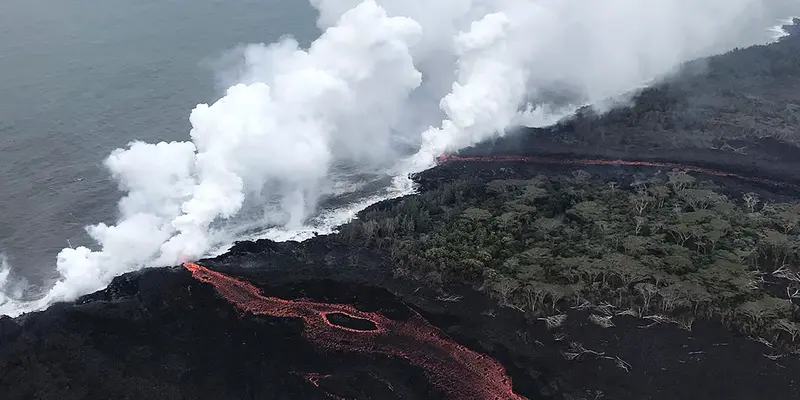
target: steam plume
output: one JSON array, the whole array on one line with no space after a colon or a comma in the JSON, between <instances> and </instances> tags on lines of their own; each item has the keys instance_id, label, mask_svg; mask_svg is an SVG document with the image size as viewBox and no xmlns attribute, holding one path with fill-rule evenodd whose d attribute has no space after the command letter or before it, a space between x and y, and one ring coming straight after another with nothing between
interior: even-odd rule
<instances>
[{"instance_id":1,"label":"steam plume","mask_svg":"<svg viewBox=\"0 0 800 400\"><path fill-rule=\"evenodd\" d=\"M254 45L245 49L235 84L216 103L199 105L191 112L191 141L152 144L137 142L111 153L105 164L126 194L120 201L118 222L111 227L103 223L86 228L98 247L67 248L58 253L57 268L61 277L43 299L30 303L7 301L0 306L0 312L15 315L103 288L115 275L147 266L168 265L209 254L242 235L242 226L273 227L268 233L274 238L303 238L310 229L327 232L373 201L410 192L406 175L431 167L436 156L503 134L506 129L522 123L531 126L552 124L582 104L597 104L666 77L681 61L773 39L768 29L782 17L800 14L800 6L789 0L607 0L591 2L575 0L309 0L320 12L318 25L324 33L306 50L290 37L270 45ZM337 183L394 177L394 184L350 206L317 216L318 200L335 192ZM568 89L573 95L571 105L550 102L546 94Z\"/></svg>"},{"instance_id":2,"label":"steam plume","mask_svg":"<svg viewBox=\"0 0 800 400\"><path fill-rule=\"evenodd\" d=\"M9 265L7 256L4 253L0 252L0 309L9 306L15 306L15 299L18 299L26 288L27 282L23 279L11 279L11 269Z\"/></svg>"},{"instance_id":3,"label":"steam plume","mask_svg":"<svg viewBox=\"0 0 800 400\"><path fill-rule=\"evenodd\" d=\"M6 303L8 299L5 294L7 288L5 287L9 284L10 267L9 267L6 255L0 252L0 306Z\"/></svg>"},{"instance_id":4,"label":"steam plume","mask_svg":"<svg viewBox=\"0 0 800 400\"><path fill-rule=\"evenodd\" d=\"M772 32L774 41L780 40L790 35L792 30L796 32L798 28L797 24L800 24L800 17L795 16L783 20L777 25L773 26L770 30Z\"/></svg>"}]
</instances>

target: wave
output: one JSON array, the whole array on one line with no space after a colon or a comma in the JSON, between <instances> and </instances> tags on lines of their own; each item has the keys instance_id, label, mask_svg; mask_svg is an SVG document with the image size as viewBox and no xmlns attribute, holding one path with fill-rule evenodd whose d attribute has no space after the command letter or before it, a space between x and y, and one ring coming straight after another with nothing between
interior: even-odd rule
<instances>
[{"instance_id":1,"label":"wave","mask_svg":"<svg viewBox=\"0 0 800 400\"><path fill-rule=\"evenodd\" d=\"M413 192L408 175L434 166L436 157L498 136L517 125L549 125L584 103L596 106L666 78L685 61L738 47L775 40L763 31L776 22L762 18L770 6L785 0L675 0L586 2L581 0L447 0L433 4L420 0L310 0L320 12L321 35L305 49L289 36L274 44L248 46L241 52L242 61L234 76L237 82L216 103L199 105L189 114L192 127L187 141L153 143L135 142L112 152L104 163L125 194L118 204L119 218L113 226L101 223L86 228L96 245L62 249L55 263L60 278L36 301L26 301L4 289L0 313L18 315L104 288L115 276L146 267L166 266L223 252L236 240L267 238L275 240L302 240L316 234L330 233L371 203ZM562 91L570 92L567 103L550 95Z\"/></svg>"}]
</instances>

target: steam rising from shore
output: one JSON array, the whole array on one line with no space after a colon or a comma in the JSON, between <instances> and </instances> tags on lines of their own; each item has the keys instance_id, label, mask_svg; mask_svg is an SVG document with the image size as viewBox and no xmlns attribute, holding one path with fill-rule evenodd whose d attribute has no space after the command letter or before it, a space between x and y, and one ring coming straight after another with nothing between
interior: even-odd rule
<instances>
[{"instance_id":1,"label":"steam rising from shore","mask_svg":"<svg viewBox=\"0 0 800 400\"><path fill-rule=\"evenodd\" d=\"M778 21L769 17L771 0L609 0L590 2L575 0L442 0L434 3L418 0L309 0L320 12L321 36L304 50L290 37L273 44L247 46L234 85L213 105L199 104L191 113L191 141L152 144L137 142L113 152L104 163L126 194L119 202L119 219L113 227L102 223L86 228L98 247L65 248L57 256L57 269L61 277L41 301L22 303L0 297L0 313L16 315L104 288L114 276L144 267L168 265L205 256L235 239L233 225L258 225L271 237L303 239L310 230L329 232L371 202L411 192L407 174L430 168L440 153L454 151L500 135L515 125L541 126L552 124L583 104L598 104L664 78L685 60L773 39L768 28ZM394 177L391 185L350 206L317 215L318 203L336 183ZM546 94L568 89L573 95L569 104L551 102ZM7 273L0 273L0 283L7 284Z\"/></svg>"}]
</instances>

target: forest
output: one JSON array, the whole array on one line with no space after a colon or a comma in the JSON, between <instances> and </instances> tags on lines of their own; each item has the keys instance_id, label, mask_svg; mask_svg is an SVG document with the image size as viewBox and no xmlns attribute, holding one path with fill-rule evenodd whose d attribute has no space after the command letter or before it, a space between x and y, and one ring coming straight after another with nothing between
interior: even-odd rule
<instances>
[{"instance_id":1,"label":"forest","mask_svg":"<svg viewBox=\"0 0 800 400\"><path fill-rule=\"evenodd\" d=\"M418 195L370 209L358 220L343 227L338 239L351 246L374 247L390 253L395 276L440 289L442 298L447 298L447 286L467 282L496 299L501 305L519 310L534 320L544 318L553 325L573 310L592 310L591 321L606 328L612 326L616 315L630 315L662 323L675 323L689 331L695 318L720 321L733 329L765 343L787 349L797 349L800 342L800 322L795 301L800 298L800 271L796 268L800 243L800 204L765 198L753 191L731 196L709 179L679 170L632 172L610 180L603 172L595 176L581 168L534 174L518 173L493 179L470 177L442 182Z\"/></svg>"}]
</instances>

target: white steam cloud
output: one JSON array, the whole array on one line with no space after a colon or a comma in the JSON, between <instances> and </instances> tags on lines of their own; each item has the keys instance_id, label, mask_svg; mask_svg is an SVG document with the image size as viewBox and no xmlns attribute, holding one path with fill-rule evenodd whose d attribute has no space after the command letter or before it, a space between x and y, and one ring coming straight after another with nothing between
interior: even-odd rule
<instances>
[{"instance_id":1,"label":"white steam cloud","mask_svg":"<svg viewBox=\"0 0 800 400\"><path fill-rule=\"evenodd\" d=\"M7 259L6 255L0 252L0 306L4 305L9 300L5 294L9 283L10 269Z\"/></svg>"},{"instance_id":2,"label":"white steam cloud","mask_svg":"<svg viewBox=\"0 0 800 400\"><path fill-rule=\"evenodd\" d=\"M304 239L312 230L325 233L354 216L354 212L382 199L411 192L407 174L431 167L439 153L454 151L498 135L514 125L550 125L582 104L597 104L668 76L681 61L774 39L769 28L788 15L800 15L800 5L790 0L605 0L599 1L559 0L309 0L321 13L317 24L324 33L305 50L289 38L273 44L246 47L234 86L216 103L199 105L191 112L191 141L152 144L135 142L110 154L105 164L126 194L120 201L117 225L97 224L86 229L98 246L63 249L57 256L59 279L44 297L34 302L14 301L10 292L0 297L0 313L16 315L104 288L115 275L145 267L169 265L217 252L232 240L260 234L279 239ZM318 214L318 201L360 181L391 182L346 206ZM575 96L571 105L548 103L547 94L566 88ZM7 286L8 271L0 270L0 284Z\"/></svg>"},{"instance_id":3,"label":"white steam cloud","mask_svg":"<svg viewBox=\"0 0 800 400\"><path fill-rule=\"evenodd\" d=\"M770 28L770 32L772 32L772 36L773 40L777 41L785 37L789 36L789 33L786 28L794 25L796 20L800 17L794 16L781 20L779 24L774 26Z\"/></svg>"}]
</instances>

